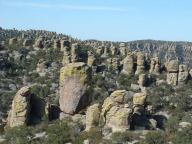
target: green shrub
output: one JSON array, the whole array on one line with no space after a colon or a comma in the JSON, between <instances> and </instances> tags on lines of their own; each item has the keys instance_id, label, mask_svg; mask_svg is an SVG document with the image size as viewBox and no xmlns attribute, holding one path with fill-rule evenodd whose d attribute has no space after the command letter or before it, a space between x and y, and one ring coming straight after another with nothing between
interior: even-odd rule
<instances>
[{"instance_id":1,"label":"green shrub","mask_svg":"<svg viewBox=\"0 0 192 144\"><path fill-rule=\"evenodd\" d=\"M30 129L29 127L21 126L19 127L15 127L7 130L5 134L5 138L6 138L8 144L29 144L31 139L34 135L32 134Z\"/></svg>"},{"instance_id":2,"label":"green shrub","mask_svg":"<svg viewBox=\"0 0 192 144\"><path fill-rule=\"evenodd\" d=\"M127 142L133 140L133 135L129 132L116 132L114 133L113 133L111 137L112 141L114 141L116 143L122 143Z\"/></svg>"},{"instance_id":3,"label":"green shrub","mask_svg":"<svg viewBox=\"0 0 192 144\"><path fill-rule=\"evenodd\" d=\"M174 138L173 141L174 144L192 144L192 127L188 127L190 128L186 128L181 131L179 131L176 133Z\"/></svg>"},{"instance_id":4,"label":"green shrub","mask_svg":"<svg viewBox=\"0 0 192 144\"><path fill-rule=\"evenodd\" d=\"M62 121L56 121L55 123L50 125L49 127L48 125L48 128L46 132L47 132L47 137L45 141L46 144L63 144L69 142L71 142L73 138L72 129L67 123L68 122Z\"/></svg>"},{"instance_id":5,"label":"green shrub","mask_svg":"<svg viewBox=\"0 0 192 144\"><path fill-rule=\"evenodd\" d=\"M145 143L148 144L166 144L166 141L165 136L162 132L158 132L156 131L154 132L150 132L146 134L146 136Z\"/></svg>"}]
</instances>

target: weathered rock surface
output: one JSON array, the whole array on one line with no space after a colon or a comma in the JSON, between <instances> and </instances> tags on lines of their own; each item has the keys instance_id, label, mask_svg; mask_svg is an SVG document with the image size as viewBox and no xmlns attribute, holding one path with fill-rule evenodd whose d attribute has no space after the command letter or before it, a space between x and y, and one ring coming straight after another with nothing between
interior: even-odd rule
<instances>
[{"instance_id":1,"label":"weathered rock surface","mask_svg":"<svg viewBox=\"0 0 192 144\"><path fill-rule=\"evenodd\" d=\"M132 53L128 53L126 58L124 59L123 64L123 68L122 73L129 75L133 74L134 72L134 61Z\"/></svg>"},{"instance_id":2,"label":"weathered rock surface","mask_svg":"<svg viewBox=\"0 0 192 144\"><path fill-rule=\"evenodd\" d=\"M189 74L188 69L186 65L179 65L179 69L178 80L178 84L183 85L181 84L185 84L188 80L189 78Z\"/></svg>"},{"instance_id":3,"label":"weathered rock surface","mask_svg":"<svg viewBox=\"0 0 192 144\"><path fill-rule=\"evenodd\" d=\"M23 125L27 124L29 119L30 107L30 99L31 97L29 87L24 87L20 89L16 94L13 100L11 110L9 113L7 121L7 126L12 127Z\"/></svg>"},{"instance_id":4,"label":"weathered rock surface","mask_svg":"<svg viewBox=\"0 0 192 144\"><path fill-rule=\"evenodd\" d=\"M99 124L100 115L100 111L99 104L93 104L95 105L90 105L92 106L88 107L86 114L86 130L88 131L92 129L93 128L97 127Z\"/></svg>"},{"instance_id":5,"label":"weathered rock surface","mask_svg":"<svg viewBox=\"0 0 192 144\"><path fill-rule=\"evenodd\" d=\"M59 98L60 108L62 112L69 114L74 114L79 110L83 108L87 104L89 100L89 96L87 93L89 87L89 83L91 76L91 69L85 63L79 62L77 63L71 63L62 68L61 67L60 76L60 100Z\"/></svg>"},{"instance_id":6,"label":"weathered rock surface","mask_svg":"<svg viewBox=\"0 0 192 144\"><path fill-rule=\"evenodd\" d=\"M137 68L135 74L138 75L142 73L144 73L145 69L145 56L142 52L138 52L137 55Z\"/></svg>"},{"instance_id":7,"label":"weathered rock surface","mask_svg":"<svg viewBox=\"0 0 192 144\"><path fill-rule=\"evenodd\" d=\"M178 83L178 78L179 64L177 60L170 60L172 61L168 62L167 67L167 83L173 85L177 85Z\"/></svg>"},{"instance_id":8,"label":"weathered rock surface","mask_svg":"<svg viewBox=\"0 0 192 144\"><path fill-rule=\"evenodd\" d=\"M147 98L147 93L145 92L141 92L139 93L135 93L133 97L133 104L136 106L143 106L145 104L146 96Z\"/></svg>"}]
</instances>

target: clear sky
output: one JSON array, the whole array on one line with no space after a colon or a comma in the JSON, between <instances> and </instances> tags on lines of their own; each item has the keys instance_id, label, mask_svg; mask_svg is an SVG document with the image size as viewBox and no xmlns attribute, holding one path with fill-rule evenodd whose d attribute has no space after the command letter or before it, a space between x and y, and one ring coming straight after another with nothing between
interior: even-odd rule
<instances>
[{"instance_id":1,"label":"clear sky","mask_svg":"<svg viewBox=\"0 0 192 144\"><path fill-rule=\"evenodd\" d=\"M145 39L167 40L184 41L192 41L192 0L0 0L0 26L4 28L29 29L41 29L53 31L60 33L64 33L80 39L95 39L102 40L125 41Z\"/></svg>"}]
</instances>

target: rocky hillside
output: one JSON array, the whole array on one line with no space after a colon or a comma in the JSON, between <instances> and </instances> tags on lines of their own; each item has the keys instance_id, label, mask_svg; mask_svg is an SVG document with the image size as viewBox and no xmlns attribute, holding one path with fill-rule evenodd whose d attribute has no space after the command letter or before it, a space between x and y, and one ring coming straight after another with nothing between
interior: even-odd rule
<instances>
[{"instance_id":1,"label":"rocky hillside","mask_svg":"<svg viewBox=\"0 0 192 144\"><path fill-rule=\"evenodd\" d=\"M192 43L184 42L175 42L153 41L152 40L128 42L127 43L90 40L82 41L63 34L58 34L54 32L34 30L23 31L13 30L7 30L0 28L0 143L17 144L37 144L41 143L50 144L78 143L91 144L109 143L120 144L130 143L135 144L165 144L169 143L178 144L191 144L192 128L192 71L191 67L192 55Z\"/></svg>"}]
</instances>

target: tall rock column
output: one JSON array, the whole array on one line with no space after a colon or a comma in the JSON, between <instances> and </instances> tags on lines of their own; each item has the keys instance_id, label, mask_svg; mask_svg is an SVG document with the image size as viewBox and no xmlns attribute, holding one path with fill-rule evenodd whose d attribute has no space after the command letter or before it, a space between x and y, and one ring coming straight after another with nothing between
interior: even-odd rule
<instances>
[{"instance_id":1,"label":"tall rock column","mask_svg":"<svg viewBox=\"0 0 192 144\"><path fill-rule=\"evenodd\" d=\"M82 62L79 62L75 63L71 63L60 69L60 97L59 101L60 105L60 108L63 113L70 114L74 114L76 113L83 108L89 103L89 97L88 93L89 89L89 85L91 78L91 70L89 66Z\"/></svg>"},{"instance_id":2,"label":"tall rock column","mask_svg":"<svg viewBox=\"0 0 192 144\"><path fill-rule=\"evenodd\" d=\"M74 43L73 45L72 43L71 52L71 61L72 63L80 61L79 60L80 46L78 43Z\"/></svg>"},{"instance_id":3,"label":"tall rock column","mask_svg":"<svg viewBox=\"0 0 192 144\"><path fill-rule=\"evenodd\" d=\"M138 75L144 73L145 69L145 57L143 53L142 52L138 52L137 55L137 68L135 74Z\"/></svg>"},{"instance_id":4,"label":"tall rock column","mask_svg":"<svg viewBox=\"0 0 192 144\"><path fill-rule=\"evenodd\" d=\"M167 63L167 83L173 85L177 85L178 83L178 78L179 64L177 60L171 60L171 61Z\"/></svg>"},{"instance_id":5,"label":"tall rock column","mask_svg":"<svg viewBox=\"0 0 192 144\"><path fill-rule=\"evenodd\" d=\"M123 68L122 73L125 74L130 75L134 73L134 61L132 53L128 53L127 57L124 59L123 64Z\"/></svg>"},{"instance_id":6,"label":"tall rock column","mask_svg":"<svg viewBox=\"0 0 192 144\"><path fill-rule=\"evenodd\" d=\"M187 81L189 77L189 74L188 69L186 65L179 65L179 69L178 80L178 84L185 84Z\"/></svg>"}]
</instances>

